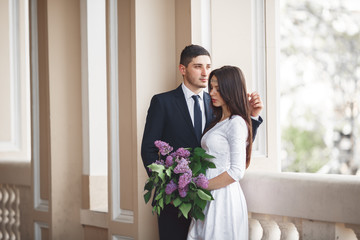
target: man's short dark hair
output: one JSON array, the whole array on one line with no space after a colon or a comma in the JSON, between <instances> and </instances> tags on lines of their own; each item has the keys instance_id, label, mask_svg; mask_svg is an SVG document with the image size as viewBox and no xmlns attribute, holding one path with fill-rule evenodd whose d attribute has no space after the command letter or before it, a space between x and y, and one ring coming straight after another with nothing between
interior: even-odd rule
<instances>
[{"instance_id":1,"label":"man's short dark hair","mask_svg":"<svg viewBox=\"0 0 360 240\"><path fill-rule=\"evenodd\" d=\"M194 45L193 44L186 46L181 53L180 60L180 64L184 65L186 68L188 65L192 60L194 58L201 55L205 55L210 57L210 53L204 48L198 45Z\"/></svg>"}]
</instances>

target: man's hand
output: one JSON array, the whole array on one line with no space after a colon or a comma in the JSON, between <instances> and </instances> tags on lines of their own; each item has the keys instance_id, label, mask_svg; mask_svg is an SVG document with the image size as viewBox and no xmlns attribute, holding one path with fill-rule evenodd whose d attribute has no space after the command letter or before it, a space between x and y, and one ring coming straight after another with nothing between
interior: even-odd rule
<instances>
[{"instance_id":1,"label":"man's hand","mask_svg":"<svg viewBox=\"0 0 360 240\"><path fill-rule=\"evenodd\" d=\"M248 94L250 105L250 113L252 117L257 117L260 113L263 107L263 104L259 95L257 92L254 92L250 94L248 92Z\"/></svg>"}]
</instances>

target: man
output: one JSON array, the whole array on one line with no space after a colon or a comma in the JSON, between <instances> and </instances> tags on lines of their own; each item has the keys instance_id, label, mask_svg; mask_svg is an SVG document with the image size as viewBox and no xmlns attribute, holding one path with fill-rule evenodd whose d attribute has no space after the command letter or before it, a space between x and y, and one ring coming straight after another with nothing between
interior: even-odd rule
<instances>
[{"instance_id":1,"label":"man","mask_svg":"<svg viewBox=\"0 0 360 240\"><path fill-rule=\"evenodd\" d=\"M201 46L195 45L188 45L181 53L179 69L183 77L183 84L174 90L156 95L152 98L148 112L142 143L141 152L143 162L148 174L149 172L147 166L154 162L158 159L158 150L153 143L157 140L160 140L169 143L175 150L180 147L187 147L194 148L200 146L201 133L208 127L212 119L212 111L210 103L210 95L203 90L208 86L208 78L211 71L211 60L209 52ZM173 205L167 205L158 218L159 231L161 240L174 239L186 239L191 220L183 217L178 218L178 211ZM262 103L257 93L249 94L251 106L252 116L257 117L262 108ZM253 119L252 123L253 127L253 136L255 136L258 127L262 121L261 116L258 120Z\"/></svg>"}]
</instances>

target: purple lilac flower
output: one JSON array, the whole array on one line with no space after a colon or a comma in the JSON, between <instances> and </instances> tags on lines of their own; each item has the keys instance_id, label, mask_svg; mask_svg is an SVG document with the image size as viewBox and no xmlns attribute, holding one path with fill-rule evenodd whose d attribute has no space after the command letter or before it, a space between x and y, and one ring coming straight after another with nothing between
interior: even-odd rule
<instances>
[{"instance_id":1,"label":"purple lilac flower","mask_svg":"<svg viewBox=\"0 0 360 240\"><path fill-rule=\"evenodd\" d=\"M201 173L200 175L195 178L194 177L194 181L197 186L202 188L205 189L209 186L208 185L209 182L205 175Z\"/></svg>"},{"instance_id":2,"label":"purple lilac flower","mask_svg":"<svg viewBox=\"0 0 360 240\"><path fill-rule=\"evenodd\" d=\"M192 174L188 173L186 173L182 174L179 178L179 183L178 181L179 187L179 188L183 189L184 188L190 183L192 178Z\"/></svg>"},{"instance_id":3,"label":"purple lilac flower","mask_svg":"<svg viewBox=\"0 0 360 240\"><path fill-rule=\"evenodd\" d=\"M159 149L160 153L164 156L170 153L173 149L173 147L171 147L168 143L158 140L157 139L154 143L157 148Z\"/></svg>"},{"instance_id":4,"label":"purple lilac flower","mask_svg":"<svg viewBox=\"0 0 360 240\"><path fill-rule=\"evenodd\" d=\"M190 152L187 150L183 148L179 148L178 150L177 148L176 155L180 157L187 158L190 156Z\"/></svg>"},{"instance_id":5,"label":"purple lilac flower","mask_svg":"<svg viewBox=\"0 0 360 240\"><path fill-rule=\"evenodd\" d=\"M182 198L186 197L187 193L189 189L189 188L188 184L185 188L179 188L179 190L178 188L179 194Z\"/></svg>"},{"instance_id":6,"label":"purple lilac flower","mask_svg":"<svg viewBox=\"0 0 360 240\"><path fill-rule=\"evenodd\" d=\"M155 164L161 165L165 165L165 164L164 160L157 160L156 159Z\"/></svg>"},{"instance_id":7,"label":"purple lilac flower","mask_svg":"<svg viewBox=\"0 0 360 240\"><path fill-rule=\"evenodd\" d=\"M177 187L176 183L172 180L166 185L166 187L165 191L167 195L169 195L173 193L177 188Z\"/></svg>"},{"instance_id":8,"label":"purple lilac flower","mask_svg":"<svg viewBox=\"0 0 360 240\"><path fill-rule=\"evenodd\" d=\"M165 163L165 165L167 168L171 166L172 166L174 161L173 162L173 157L171 156L167 156Z\"/></svg>"},{"instance_id":9,"label":"purple lilac flower","mask_svg":"<svg viewBox=\"0 0 360 240\"><path fill-rule=\"evenodd\" d=\"M184 158L182 158L176 162L178 162L177 166L174 169L174 173L178 174L181 173L192 173L191 170L188 165L188 161Z\"/></svg>"},{"instance_id":10,"label":"purple lilac flower","mask_svg":"<svg viewBox=\"0 0 360 240\"><path fill-rule=\"evenodd\" d=\"M180 158L180 157L175 154L177 153L174 154L175 160L178 164L180 161L181 160L184 158ZM186 160L186 159L185 158L185 160Z\"/></svg>"}]
</instances>

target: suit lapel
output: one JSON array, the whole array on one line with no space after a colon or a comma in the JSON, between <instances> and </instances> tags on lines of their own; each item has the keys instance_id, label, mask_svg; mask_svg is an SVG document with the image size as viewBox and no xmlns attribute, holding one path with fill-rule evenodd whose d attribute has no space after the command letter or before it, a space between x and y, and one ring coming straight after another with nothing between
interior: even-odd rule
<instances>
[{"instance_id":1,"label":"suit lapel","mask_svg":"<svg viewBox=\"0 0 360 240\"><path fill-rule=\"evenodd\" d=\"M183 91L181 85L176 89L175 90L176 102L178 109L180 112L189 128L190 130L191 128L194 135L195 138L196 136L195 131L192 122L187 105ZM211 122L213 118L213 114L212 109L210 105L210 99L211 101L210 95L206 92L204 92L204 104L206 121L205 125L205 129L208 127Z\"/></svg>"},{"instance_id":2,"label":"suit lapel","mask_svg":"<svg viewBox=\"0 0 360 240\"><path fill-rule=\"evenodd\" d=\"M187 105L183 91L181 85L175 90L176 102L177 106L187 125L188 125L189 129L192 129L192 131L196 137L195 132L192 122Z\"/></svg>"},{"instance_id":3,"label":"suit lapel","mask_svg":"<svg viewBox=\"0 0 360 240\"><path fill-rule=\"evenodd\" d=\"M209 94L206 92L204 92L204 104L206 120L205 129L208 127L211 122L213 118L212 107L211 109L210 103L210 99L211 99Z\"/></svg>"}]
</instances>

